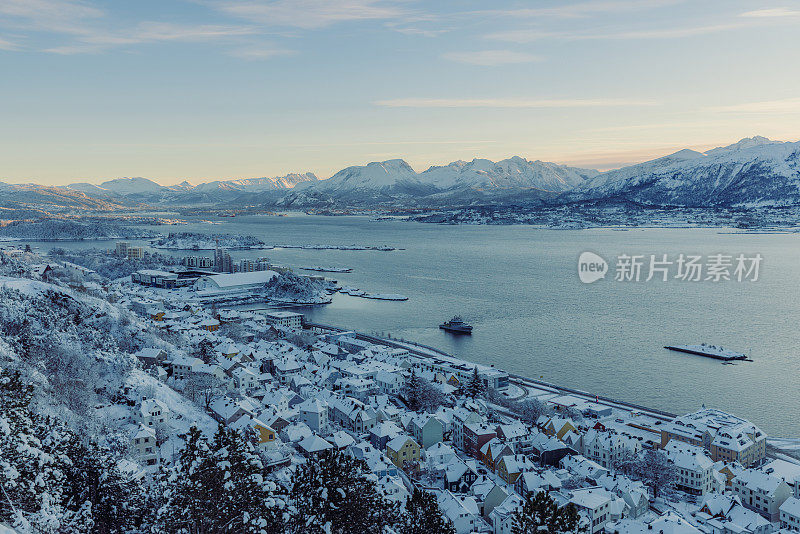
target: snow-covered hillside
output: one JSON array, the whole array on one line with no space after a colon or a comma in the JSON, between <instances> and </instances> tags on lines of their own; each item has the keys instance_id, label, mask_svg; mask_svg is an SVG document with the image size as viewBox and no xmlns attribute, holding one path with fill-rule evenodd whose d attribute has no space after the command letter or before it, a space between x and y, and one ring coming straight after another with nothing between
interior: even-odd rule
<instances>
[{"instance_id":1,"label":"snow-covered hillside","mask_svg":"<svg viewBox=\"0 0 800 534\"><path fill-rule=\"evenodd\" d=\"M703 153L690 150L683 150L655 160L603 173L571 192L563 196L561 200L572 201L618 198L654 205L674 205L703 207L724 206L780 206L800 204L800 142L778 142L756 136L725 147L716 148Z\"/></svg>"}]
</instances>

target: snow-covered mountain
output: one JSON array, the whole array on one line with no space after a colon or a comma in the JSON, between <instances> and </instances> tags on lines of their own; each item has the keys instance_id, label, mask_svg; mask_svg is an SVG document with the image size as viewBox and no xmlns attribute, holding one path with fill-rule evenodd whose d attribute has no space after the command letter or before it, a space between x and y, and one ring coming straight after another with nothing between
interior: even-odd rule
<instances>
[{"instance_id":1,"label":"snow-covered mountain","mask_svg":"<svg viewBox=\"0 0 800 534\"><path fill-rule=\"evenodd\" d=\"M290 189L301 183L318 181L318 178L312 173L291 173L281 177L266 177L247 179L241 179L221 181L214 181L200 184L190 189L192 191L198 193L202 192L225 191L257 192L270 191L276 191Z\"/></svg>"},{"instance_id":2,"label":"snow-covered mountain","mask_svg":"<svg viewBox=\"0 0 800 534\"><path fill-rule=\"evenodd\" d=\"M131 177L129 178L120 178L114 179L101 183L99 187L112 193L125 196L132 195L141 195L161 192L165 187L151 180L140 177Z\"/></svg>"},{"instance_id":3,"label":"snow-covered mountain","mask_svg":"<svg viewBox=\"0 0 800 534\"><path fill-rule=\"evenodd\" d=\"M549 197L570 189L598 175L598 171L571 167L539 161L531 161L517 156L498 162L476 158L470 162L457 161L445 166L434 166L418 174L408 163L400 159L369 163L363 166L352 166L338 172L329 179L299 186L282 200L283 205L301 205L328 202L367 204L371 202L385 202L422 204L427 203L458 203L469 204L474 202L497 201L513 192L525 191L532 198Z\"/></svg>"},{"instance_id":4,"label":"snow-covered mountain","mask_svg":"<svg viewBox=\"0 0 800 534\"><path fill-rule=\"evenodd\" d=\"M673 154L647 162L602 173L558 199L564 201L577 201L610 198L622 199L653 205L675 205L695 207L732 206L780 206L800 204L800 142L780 142L758 136L744 139L732 145L716 148L703 153L690 150L682 150Z\"/></svg>"}]
</instances>

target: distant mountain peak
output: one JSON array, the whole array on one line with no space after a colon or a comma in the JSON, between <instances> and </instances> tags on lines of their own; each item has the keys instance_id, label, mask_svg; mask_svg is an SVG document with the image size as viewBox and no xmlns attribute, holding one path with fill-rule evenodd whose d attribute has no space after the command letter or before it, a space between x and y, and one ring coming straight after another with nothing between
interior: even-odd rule
<instances>
[{"instance_id":1,"label":"distant mountain peak","mask_svg":"<svg viewBox=\"0 0 800 534\"><path fill-rule=\"evenodd\" d=\"M756 136L741 139L737 142L727 146L714 148L706 152L707 155L712 155L749 149L766 145L780 144L780 141L775 141L763 136L755 135Z\"/></svg>"}]
</instances>

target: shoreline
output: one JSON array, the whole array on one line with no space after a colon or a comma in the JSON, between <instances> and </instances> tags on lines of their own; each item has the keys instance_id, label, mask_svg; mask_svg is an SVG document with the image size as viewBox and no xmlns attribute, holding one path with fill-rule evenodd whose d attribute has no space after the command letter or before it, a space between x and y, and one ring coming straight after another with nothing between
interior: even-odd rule
<instances>
[{"instance_id":1,"label":"shoreline","mask_svg":"<svg viewBox=\"0 0 800 534\"><path fill-rule=\"evenodd\" d=\"M631 413L636 413L650 417L658 421L670 421L679 415L665 410L645 406L632 402L615 399L607 396L594 394L575 388L560 385L508 372L509 383L521 388L525 394L512 400L520 401L529 397L537 398L530 394L529 388L533 388L541 392L560 395L572 395L586 401ZM430 359L435 358L444 358L458 363L473 364L477 363L467 361L430 346L413 342L388 339L359 332L355 330L324 324L312 322L304 322L303 328L319 332L325 331L338 332L354 332L356 338L376 344L405 349L417 357ZM768 456L779 458L792 458L795 463L800 463L800 459L795 458L782 449L775 446L774 442L800 442L800 438L771 436L767 438L769 446L773 451L771 455L768 450Z\"/></svg>"}]
</instances>

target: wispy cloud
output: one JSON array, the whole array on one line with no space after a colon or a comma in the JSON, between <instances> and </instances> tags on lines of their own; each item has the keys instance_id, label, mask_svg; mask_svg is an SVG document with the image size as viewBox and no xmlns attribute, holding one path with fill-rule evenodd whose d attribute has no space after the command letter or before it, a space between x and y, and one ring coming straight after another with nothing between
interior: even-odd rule
<instances>
[{"instance_id":1,"label":"wispy cloud","mask_svg":"<svg viewBox=\"0 0 800 534\"><path fill-rule=\"evenodd\" d=\"M771 8L756 10L745 12L740 15L741 17L756 18L775 18L796 17L800 17L800 10L792 9L782 7L780 8Z\"/></svg>"},{"instance_id":2,"label":"wispy cloud","mask_svg":"<svg viewBox=\"0 0 800 534\"><path fill-rule=\"evenodd\" d=\"M228 14L262 24L273 26L286 26L307 29L321 28L337 23L349 21L391 19L400 17L406 14L406 10L398 4L377 0L223 0L215 4L218 9Z\"/></svg>"},{"instance_id":3,"label":"wispy cloud","mask_svg":"<svg viewBox=\"0 0 800 534\"><path fill-rule=\"evenodd\" d=\"M711 111L722 112L768 113L795 113L800 112L800 98L788 98L775 100L753 102L722 106L718 106L707 108Z\"/></svg>"},{"instance_id":4,"label":"wispy cloud","mask_svg":"<svg viewBox=\"0 0 800 534\"><path fill-rule=\"evenodd\" d=\"M231 56L248 60L264 60L279 57L283 57L296 55L297 51L288 49L264 47L255 47L253 48L242 48L233 50L230 54Z\"/></svg>"},{"instance_id":5,"label":"wispy cloud","mask_svg":"<svg viewBox=\"0 0 800 534\"><path fill-rule=\"evenodd\" d=\"M485 50L481 51L457 52L446 53L442 57L445 59L457 62L482 66L493 66L511 64L527 63L541 60L540 57L530 54L506 50Z\"/></svg>"},{"instance_id":6,"label":"wispy cloud","mask_svg":"<svg viewBox=\"0 0 800 534\"><path fill-rule=\"evenodd\" d=\"M743 22L733 22L725 24L658 29L599 33L595 32L565 31L549 31L538 29L528 29L508 30L492 33L484 36L489 39L523 44L546 39L556 39L573 41L596 40L631 40L670 39L712 34L741 28L748 25Z\"/></svg>"},{"instance_id":7,"label":"wispy cloud","mask_svg":"<svg viewBox=\"0 0 800 534\"><path fill-rule=\"evenodd\" d=\"M374 101L375 105L387 107L428 108L529 108L536 109L559 108L585 108L639 106L654 106L659 104L658 102L643 100L609 99L525 99L503 98L470 99L405 98Z\"/></svg>"},{"instance_id":8,"label":"wispy cloud","mask_svg":"<svg viewBox=\"0 0 800 534\"><path fill-rule=\"evenodd\" d=\"M0 50L5 50L9 51L13 50L17 50L19 47L18 45L12 42L2 38L0 38Z\"/></svg>"},{"instance_id":9,"label":"wispy cloud","mask_svg":"<svg viewBox=\"0 0 800 534\"><path fill-rule=\"evenodd\" d=\"M550 7L543 7L485 10L477 12L478 14L503 16L516 18L521 17L577 18L593 15L645 10L673 5L686 2L686 0L615 0L610 1L587 1L568 4L564 3Z\"/></svg>"}]
</instances>

